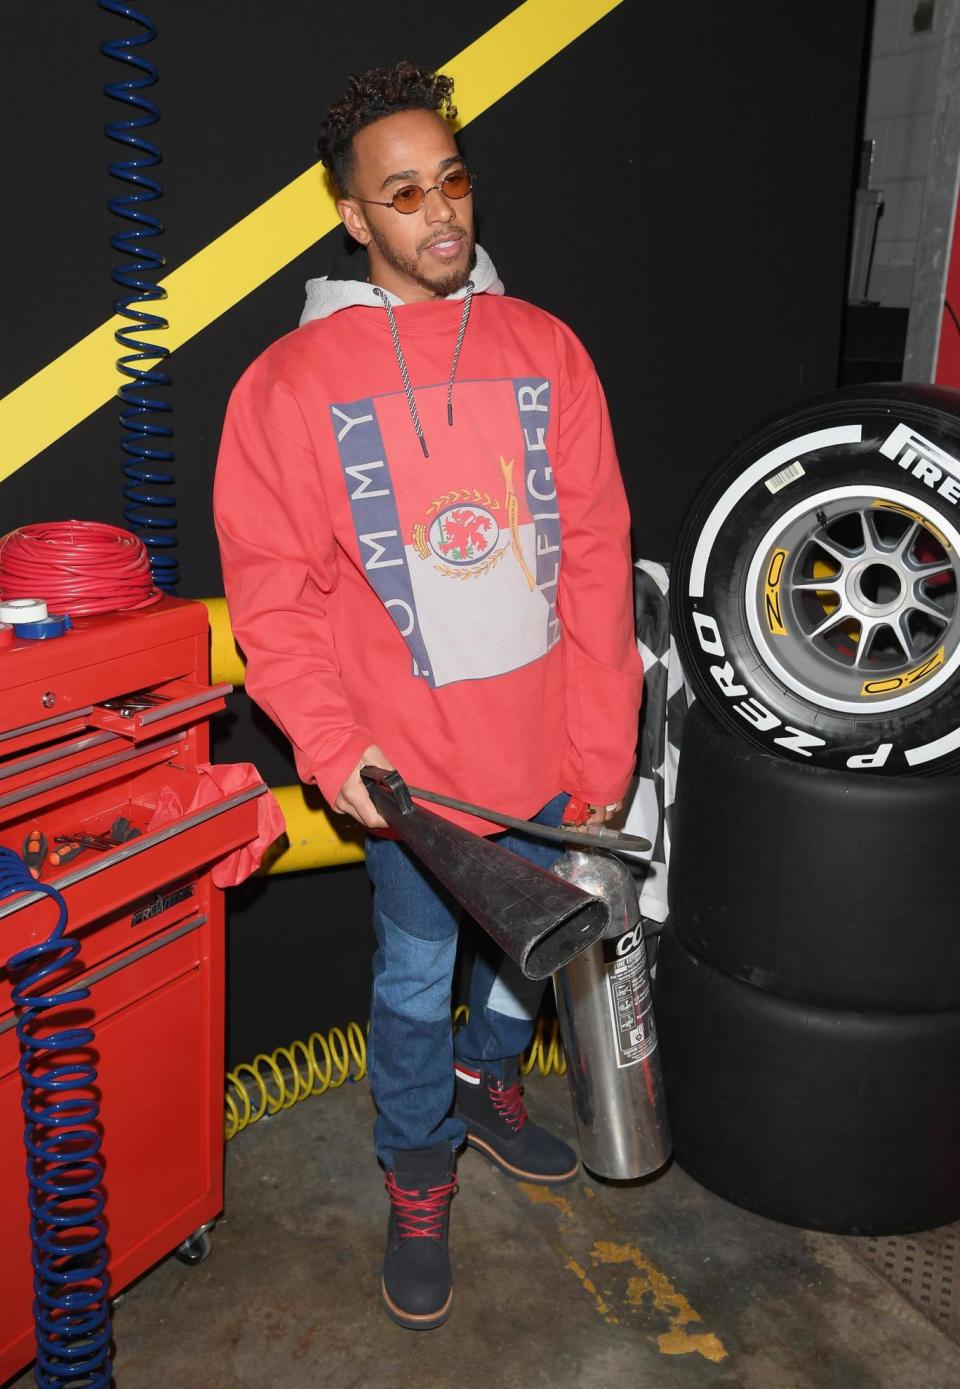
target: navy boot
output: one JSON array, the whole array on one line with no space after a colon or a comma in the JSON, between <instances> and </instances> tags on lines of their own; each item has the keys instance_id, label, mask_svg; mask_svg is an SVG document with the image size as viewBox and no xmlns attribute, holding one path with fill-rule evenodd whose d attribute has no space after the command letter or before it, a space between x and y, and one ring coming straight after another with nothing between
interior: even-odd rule
<instances>
[{"instance_id":1,"label":"navy boot","mask_svg":"<svg viewBox=\"0 0 960 1389\"><path fill-rule=\"evenodd\" d=\"M576 1154L566 1143L529 1119L524 1101L517 1059L503 1062L503 1079L460 1061L456 1063L456 1095L455 1114L466 1126L468 1144L482 1153L513 1179L539 1183L563 1183L574 1178L580 1165Z\"/></svg>"},{"instance_id":2,"label":"navy boot","mask_svg":"<svg viewBox=\"0 0 960 1389\"><path fill-rule=\"evenodd\" d=\"M391 1204L382 1288L383 1301L389 1316L401 1326L412 1329L432 1329L447 1320L452 1302L452 1282L448 1243L450 1204L456 1189L453 1156L449 1142L444 1141L423 1150L394 1150L394 1170L386 1175L386 1186Z\"/></svg>"}]
</instances>

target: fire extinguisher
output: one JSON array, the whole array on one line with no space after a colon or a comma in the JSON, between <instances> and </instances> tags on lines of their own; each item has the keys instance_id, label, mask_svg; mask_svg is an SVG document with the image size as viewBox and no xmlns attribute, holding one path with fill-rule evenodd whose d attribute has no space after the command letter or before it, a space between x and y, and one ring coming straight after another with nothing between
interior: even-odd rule
<instances>
[{"instance_id":1,"label":"fire extinguisher","mask_svg":"<svg viewBox=\"0 0 960 1389\"><path fill-rule=\"evenodd\" d=\"M552 869L559 877L608 903L611 920L602 938L553 975L561 1037L567 1061L567 1072L583 1162L595 1175L613 1179L636 1179L658 1170L670 1157L671 1142L638 897L631 872L621 860L600 849L569 845ZM564 818L564 824L583 824L589 811L584 803L572 799Z\"/></svg>"}]
</instances>

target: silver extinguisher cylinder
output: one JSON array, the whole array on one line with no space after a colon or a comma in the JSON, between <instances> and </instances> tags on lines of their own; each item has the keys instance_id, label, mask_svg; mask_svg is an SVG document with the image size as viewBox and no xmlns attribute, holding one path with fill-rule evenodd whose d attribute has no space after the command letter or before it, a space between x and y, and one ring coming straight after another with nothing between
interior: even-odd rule
<instances>
[{"instance_id":1,"label":"silver extinguisher cylinder","mask_svg":"<svg viewBox=\"0 0 960 1389\"><path fill-rule=\"evenodd\" d=\"M553 871L595 895L603 896L612 910L609 933L553 975L560 1031L582 1160L588 1169L602 1178L625 1180L641 1178L658 1170L670 1157L671 1143L643 932L632 876L624 864L610 855L592 850L567 850Z\"/></svg>"}]
</instances>

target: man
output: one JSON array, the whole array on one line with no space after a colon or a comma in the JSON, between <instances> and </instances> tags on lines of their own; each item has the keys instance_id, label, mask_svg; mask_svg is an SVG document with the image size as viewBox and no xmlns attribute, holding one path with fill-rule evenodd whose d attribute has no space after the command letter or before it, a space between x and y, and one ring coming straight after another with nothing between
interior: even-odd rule
<instances>
[{"instance_id":1,"label":"man","mask_svg":"<svg viewBox=\"0 0 960 1389\"><path fill-rule=\"evenodd\" d=\"M571 1179L578 1161L567 1145L526 1118L516 1058L529 1040L540 994L509 962L482 954L473 966L467 1027L451 1038L451 983L457 940L457 911L435 879L385 829L359 777L362 765L396 766L411 783L555 826L571 794L591 804L591 822L602 823L620 805L633 765L642 674L633 633L628 513L601 389L585 350L563 324L522 301L508 298L474 235L473 180L453 137L452 79L403 63L351 79L346 95L330 108L317 148L338 190L340 218L370 259L355 281L311 280L301 328L270 347L246 372L230 399L217 472L215 510L233 628L247 656L247 689L290 738L302 779L316 782L331 805L366 826L376 937L368 1072L378 1113L374 1136L391 1203L383 1284L386 1311L401 1325L424 1330L445 1321L452 1297L447 1238L455 1153L465 1139L512 1177L549 1183ZM541 842L511 834L505 844L547 867L557 854ZM477 834L497 833L486 820L443 812ZM546 201L538 212L539 236L550 226Z\"/></svg>"}]
</instances>

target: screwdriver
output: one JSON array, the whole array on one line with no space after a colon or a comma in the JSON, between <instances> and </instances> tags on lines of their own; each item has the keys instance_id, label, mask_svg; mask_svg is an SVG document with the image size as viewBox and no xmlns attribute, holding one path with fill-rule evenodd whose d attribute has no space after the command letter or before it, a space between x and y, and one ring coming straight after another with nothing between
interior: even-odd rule
<instances>
[{"instance_id":1,"label":"screwdriver","mask_svg":"<svg viewBox=\"0 0 960 1389\"><path fill-rule=\"evenodd\" d=\"M30 874L35 879L39 879L44 860L47 853L47 837L40 831L34 828L26 837L23 847L23 858Z\"/></svg>"},{"instance_id":2,"label":"screwdriver","mask_svg":"<svg viewBox=\"0 0 960 1389\"><path fill-rule=\"evenodd\" d=\"M60 844L60 837L57 837L59 846L48 854L48 862L53 866L57 867L71 861L81 853L85 846L76 840L69 840Z\"/></svg>"}]
</instances>

